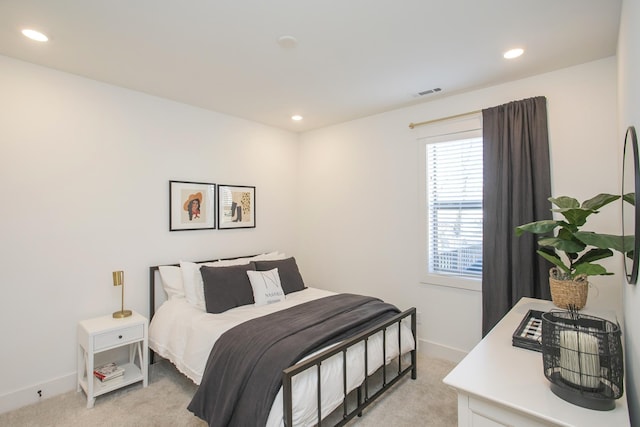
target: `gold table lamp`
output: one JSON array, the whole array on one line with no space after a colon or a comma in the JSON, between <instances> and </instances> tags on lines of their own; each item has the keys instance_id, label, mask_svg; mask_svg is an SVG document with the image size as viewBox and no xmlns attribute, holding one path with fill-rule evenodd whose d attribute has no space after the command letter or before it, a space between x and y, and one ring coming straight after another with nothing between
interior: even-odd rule
<instances>
[{"instance_id":1,"label":"gold table lamp","mask_svg":"<svg viewBox=\"0 0 640 427\"><path fill-rule=\"evenodd\" d=\"M132 310L124 310L124 281L123 279L124 275L124 271L115 271L112 273L113 277L113 286L121 286L122 288L121 310L113 313L113 318L122 318L127 317L132 315Z\"/></svg>"}]
</instances>

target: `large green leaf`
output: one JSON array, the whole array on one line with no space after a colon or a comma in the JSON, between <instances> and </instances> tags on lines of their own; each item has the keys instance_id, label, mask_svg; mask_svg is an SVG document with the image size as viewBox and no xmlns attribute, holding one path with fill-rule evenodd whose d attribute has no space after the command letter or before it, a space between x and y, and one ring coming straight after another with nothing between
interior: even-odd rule
<instances>
[{"instance_id":1,"label":"large green leaf","mask_svg":"<svg viewBox=\"0 0 640 427\"><path fill-rule=\"evenodd\" d=\"M557 220L556 222L560 228L559 233L566 232L572 233L576 231L578 231L579 227L564 220Z\"/></svg>"},{"instance_id":2,"label":"large green leaf","mask_svg":"<svg viewBox=\"0 0 640 427\"><path fill-rule=\"evenodd\" d=\"M547 233L551 231L559 225L558 221L550 220L543 220L522 225L515 228L516 236L521 236L525 232L530 232L536 234L542 234Z\"/></svg>"},{"instance_id":3,"label":"large green leaf","mask_svg":"<svg viewBox=\"0 0 640 427\"><path fill-rule=\"evenodd\" d=\"M623 253L634 248L632 247L625 248L625 239L621 236L612 235L581 231L574 233L575 237L587 245L594 246L598 248L606 249L610 248ZM626 244L629 244L628 240Z\"/></svg>"},{"instance_id":4,"label":"large green leaf","mask_svg":"<svg viewBox=\"0 0 640 427\"><path fill-rule=\"evenodd\" d=\"M635 237L633 236L622 236L623 238L623 242L624 252L633 252L635 249Z\"/></svg>"},{"instance_id":5,"label":"large green leaf","mask_svg":"<svg viewBox=\"0 0 640 427\"><path fill-rule=\"evenodd\" d=\"M570 273L570 269L566 266L558 256L549 252L548 252L541 249L536 251L538 254L555 265L560 268L567 273Z\"/></svg>"},{"instance_id":6,"label":"large green leaf","mask_svg":"<svg viewBox=\"0 0 640 427\"><path fill-rule=\"evenodd\" d=\"M557 198L555 198L551 197L547 199L560 208L576 208L580 207L579 201L574 198L569 197L565 196L561 196Z\"/></svg>"},{"instance_id":7,"label":"large green leaf","mask_svg":"<svg viewBox=\"0 0 640 427\"><path fill-rule=\"evenodd\" d=\"M547 253L552 256L559 257L554 248L548 247L539 247L539 249L537 250Z\"/></svg>"},{"instance_id":8,"label":"large green leaf","mask_svg":"<svg viewBox=\"0 0 640 427\"><path fill-rule=\"evenodd\" d=\"M583 243L574 237L573 232L569 230L569 229L565 227L560 229L556 237L563 240L573 242L581 249L578 250L583 250L585 247ZM575 252L566 252L566 256L567 255L571 262L578 258L578 254Z\"/></svg>"},{"instance_id":9,"label":"large green leaf","mask_svg":"<svg viewBox=\"0 0 640 427\"><path fill-rule=\"evenodd\" d=\"M623 200L628 203L632 205L635 205L635 193L628 193L623 196Z\"/></svg>"},{"instance_id":10,"label":"large green leaf","mask_svg":"<svg viewBox=\"0 0 640 427\"><path fill-rule=\"evenodd\" d=\"M591 263L591 262L610 257L614 254L610 249L604 249L596 248L588 251L579 258L573 265L577 265L583 263Z\"/></svg>"},{"instance_id":11,"label":"large green leaf","mask_svg":"<svg viewBox=\"0 0 640 427\"><path fill-rule=\"evenodd\" d=\"M581 226L585 224L588 216L592 214L598 212L594 210L577 207L578 208L568 208L552 209L553 212L557 212L561 214L565 217L569 224L577 226Z\"/></svg>"},{"instance_id":12,"label":"large green leaf","mask_svg":"<svg viewBox=\"0 0 640 427\"><path fill-rule=\"evenodd\" d=\"M564 240L576 241L578 243L582 243L574 237L573 232L578 231L576 230L571 230L571 229L567 227L562 227L558 232L557 237Z\"/></svg>"},{"instance_id":13,"label":"large green leaf","mask_svg":"<svg viewBox=\"0 0 640 427\"><path fill-rule=\"evenodd\" d=\"M582 207L586 209L597 210L606 205L614 201L619 199L620 197L619 195L615 195L604 193L600 193L592 198L583 202Z\"/></svg>"},{"instance_id":14,"label":"large green leaf","mask_svg":"<svg viewBox=\"0 0 640 427\"><path fill-rule=\"evenodd\" d=\"M583 263L575 266L575 270L573 273L574 277L579 274L585 274L589 276L594 275L612 275L613 273L608 272L605 268L597 264Z\"/></svg>"},{"instance_id":15,"label":"large green leaf","mask_svg":"<svg viewBox=\"0 0 640 427\"><path fill-rule=\"evenodd\" d=\"M580 252L585 249L586 246L580 242L553 237L548 237L544 238L540 238L537 243L541 246L545 246L552 247L558 250L569 253L576 253Z\"/></svg>"}]
</instances>

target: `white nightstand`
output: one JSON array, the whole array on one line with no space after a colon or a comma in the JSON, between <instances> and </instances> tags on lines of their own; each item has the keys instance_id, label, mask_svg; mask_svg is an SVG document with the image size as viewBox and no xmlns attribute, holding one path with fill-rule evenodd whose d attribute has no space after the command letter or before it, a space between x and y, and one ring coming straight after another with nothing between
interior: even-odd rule
<instances>
[{"instance_id":1,"label":"white nightstand","mask_svg":"<svg viewBox=\"0 0 640 427\"><path fill-rule=\"evenodd\" d=\"M84 390L87 396L87 408L92 408L96 397L103 394L139 381L143 381L143 387L147 387L148 383L148 319L134 311L131 316L124 318L113 318L112 314L79 322L77 331L78 343L78 350L77 391ZM100 353L119 348L129 346L129 359L121 366L125 369L124 378L113 383L103 383L93 376L95 356Z\"/></svg>"}]
</instances>

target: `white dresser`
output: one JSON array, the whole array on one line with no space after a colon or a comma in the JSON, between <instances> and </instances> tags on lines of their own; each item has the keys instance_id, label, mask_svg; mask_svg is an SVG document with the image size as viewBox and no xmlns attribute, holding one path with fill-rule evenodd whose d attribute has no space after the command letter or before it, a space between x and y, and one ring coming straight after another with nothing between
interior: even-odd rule
<instances>
[{"instance_id":1,"label":"white dresser","mask_svg":"<svg viewBox=\"0 0 640 427\"><path fill-rule=\"evenodd\" d=\"M529 298L522 298L492 330L444 379L444 383L456 389L458 396L458 427L488 427L509 426L526 427L530 426L621 427L630 425L625 394L616 401L616 409L609 411L599 411L583 408L569 403L556 396L550 389L550 384L544 375L542 357L541 353L512 346L512 335L524 317L530 309L542 311L557 309L551 302ZM591 313L587 309L580 312L613 319L600 313Z\"/></svg>"}]
</instances>

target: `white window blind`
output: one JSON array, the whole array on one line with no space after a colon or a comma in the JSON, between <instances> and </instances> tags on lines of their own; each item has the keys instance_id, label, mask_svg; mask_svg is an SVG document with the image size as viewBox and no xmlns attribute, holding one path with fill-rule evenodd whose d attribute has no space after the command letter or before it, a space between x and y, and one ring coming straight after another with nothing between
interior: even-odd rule
<instances>
[{"instance_id":1,"label":"white window blind","mask_svg":"<svg viewBox=\"0 0 640 427\"><path fill-rule=\"evenodd\" d=\"M482 271L482 193L483 189L482 170L482 137L456 139L440 142L428 143L426 148L427 182L427 221L428 269L429 273L481 277Z\"/></svg>"}]
</instances>

